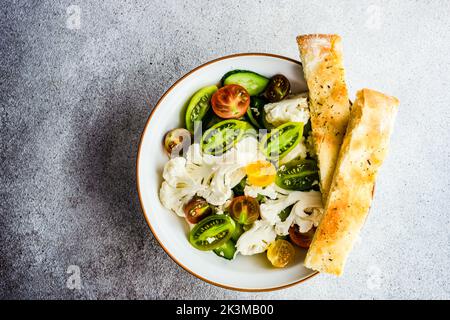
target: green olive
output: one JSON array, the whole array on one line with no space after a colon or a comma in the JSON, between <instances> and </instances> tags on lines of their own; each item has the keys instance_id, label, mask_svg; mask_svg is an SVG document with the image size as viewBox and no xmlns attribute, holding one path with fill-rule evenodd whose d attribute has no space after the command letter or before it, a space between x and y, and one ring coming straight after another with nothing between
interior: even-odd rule
<instances>
[{"instance_id":1,"label":"green olive","mask_svg":"<svg viewBox=\"0 0 450 320\"><path fill-rule=\"evenodd\" d=\"M290 92L290 83L288 79L284 76L280 74L274 76L270 79L269 83L266 88L265 92L265 96L269 102L276 102L280 101L286 97Z\"/></svg>"}]
</instances>

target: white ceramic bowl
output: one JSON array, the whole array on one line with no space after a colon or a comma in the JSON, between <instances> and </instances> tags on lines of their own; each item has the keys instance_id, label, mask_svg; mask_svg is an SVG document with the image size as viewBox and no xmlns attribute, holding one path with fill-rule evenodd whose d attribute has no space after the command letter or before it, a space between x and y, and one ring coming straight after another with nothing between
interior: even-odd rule
<instances>
[{"instance_id":1,"label":"white ceramic bowl","mask_svg":"<svg viewBox=\"0 0 450 320\"><path fill-rule=\"evenodd\" d=\"M264 254L253 256L245 256L239 255L232 261L221 259L211 252L203 252L195 249L190 245L187 235L189 230L186 222L175 214L163 207L159 199L159 191L162 181L162 169L168 158L163 149L162 141L166 132L181 125L181 110L188 99L200 88L217 83L226 72L236 69L251 70L269 77L279 73L284 75L290 80L293 93L304 92L307 88L299 62L285 57L269 54L250 53L231 55L214 60L196 68L184 76L168 89L155 106L147 122L141 138L137 159L137 186L141 204L145 218L155 237L169 256L188 272L209 283L230 289L245 291L266 291L278 289L299 283L313 276L318 273L303 266L305 251L298 250L295 263L286 268L278 269L271 266Z\"/></svg>"}]
</instances>

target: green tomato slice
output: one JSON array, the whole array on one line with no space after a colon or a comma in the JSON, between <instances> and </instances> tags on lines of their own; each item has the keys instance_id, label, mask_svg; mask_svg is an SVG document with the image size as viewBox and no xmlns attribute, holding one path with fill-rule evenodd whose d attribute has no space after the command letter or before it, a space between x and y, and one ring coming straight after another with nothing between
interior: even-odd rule
<instances>
[{"instance_id":1,"label":"green tomato slice","mask_svg":"<svg viewBox=\"0 0 450 320\"><path fill-rule=\"evenodd\" d=\"M304 191L312 190L319 180L319 170L316 161L309 159L303 160L293 160L287 163L288 164L281 165L277 172L275 183L280 187L287 190Z\"/></svg>"},{"instance_id":2,"label":"green tomato slice","mask_svg":"<svg viewBox=\"0 0 450 320\"><path fill-rule=\"evenodd\" d=\"M303 123L299 122L288 122L274 129L262 139L261 144L261 149L267 158L271 160L280 160L287 154L301 141L303 130Z\"/></svg>"},{"instance_id":3,"label":"green tomato slice","mask_svg":"<svg viewBox=\"0 0 450 320\"><path fill-rule=\"evenodd\" d=\"M222 121L214 125L203 134L201 141L202 152L213 155L220 155L227 151L247 135L256 135L256 132L250 124L244 121L231 119L229 120Z\"/></svg>"},{"instance_id":4,"label":"green tomato slice","mask_svg":"<svg viewBox=\"0 0 450 320\"><path fill-rule=\"evenodd\" d=\"M218 90L217 86L213 85L213 86L206 87L201 89L194 94L190 100L188 106L186 110L185 119L186 129L193 133L194 131L194 125L195 121L201 121L205 116L210 108L210 101L213 94Z\"/></svg>"},{"instance_id":5,"label":"green tomato slice","mask_svg":"<svg viewBox=\"0 0 450 320\"><path fill-rule=\"evenodd\" d=\"M215 214L204 219L199 222L191 231L189 237L189 241L193 247L200 250L205 251L213 250L221 246L227 242L232 236L235 230L235 222L228 215L222 214L219 215Z\"/></svg>"}]
</instances>

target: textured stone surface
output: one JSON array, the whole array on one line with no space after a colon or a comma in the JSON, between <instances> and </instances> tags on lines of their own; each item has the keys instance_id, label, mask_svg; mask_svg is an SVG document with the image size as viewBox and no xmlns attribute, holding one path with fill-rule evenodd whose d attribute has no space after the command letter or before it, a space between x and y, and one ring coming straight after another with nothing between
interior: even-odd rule
<instances>
[{"instance_id":1,"label":"textured stone surface","mask_svg":"<svg viewBox=\"0 0 450 320\"><path fill-rule=\"evenodd\" d=\"M291 298L450 298L449 244L450 216L448 212L450 180L450 60L449 1L226 1L212 5L204 1L9 1L2 3L0 31L1 159L0 298L264 298L268 299ZM357 89L366 86L396 95L401 102L390 154L381 172L371 215L341 279L321 275L303 284L281 291L261 294L232 292L206 284L181 269L163 251L154 239L141 214L135 187L135 160L139 136L151 109L159 97L175 80L194 67L213 58L237 52L269 52L297 58L296 34L332 31L343 35L347 80L352 98ZM68 265L80 267L82 288L71 290L66 287Z\"/></svg>"}]
</instances>

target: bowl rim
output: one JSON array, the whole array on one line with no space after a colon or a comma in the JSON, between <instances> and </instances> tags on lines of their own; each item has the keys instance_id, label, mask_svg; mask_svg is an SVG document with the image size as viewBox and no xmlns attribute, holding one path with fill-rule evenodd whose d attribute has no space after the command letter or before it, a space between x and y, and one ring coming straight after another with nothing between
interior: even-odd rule
<instances>
[{"instance_id":1,"label":"bowl rim","mask_svg":"<svg viewBox=\"0 0 450 320\"><path fill-rule=\"evenodd\" d=\"M164 93L158 100L149 115L143 130L140 136L136 160L136 185L142 214L154 237L165 252L173 261L190 274L207 283L221 288L243 292L269 292L284 289L304 282L319 274L319 272L315 271L311 274L296 281L284 285L266 288L255 288L257 289L242 288L225 285L205 278L199 275L185 266L173 256L160 240L154 230L148 218L145 210L143 204L139 180L139 162L143 138L149 126L154 113L164 99L180 82L193 73L209 65L223 60L246 56L270 57L288 61L301 65L302 65L300 61L285 56L269 53L248 52L250 53L237 53L220 57L209 61L194 68L175 81ZM146 101L150 108L152 106Z\"/></svg>"}]
</instances>

